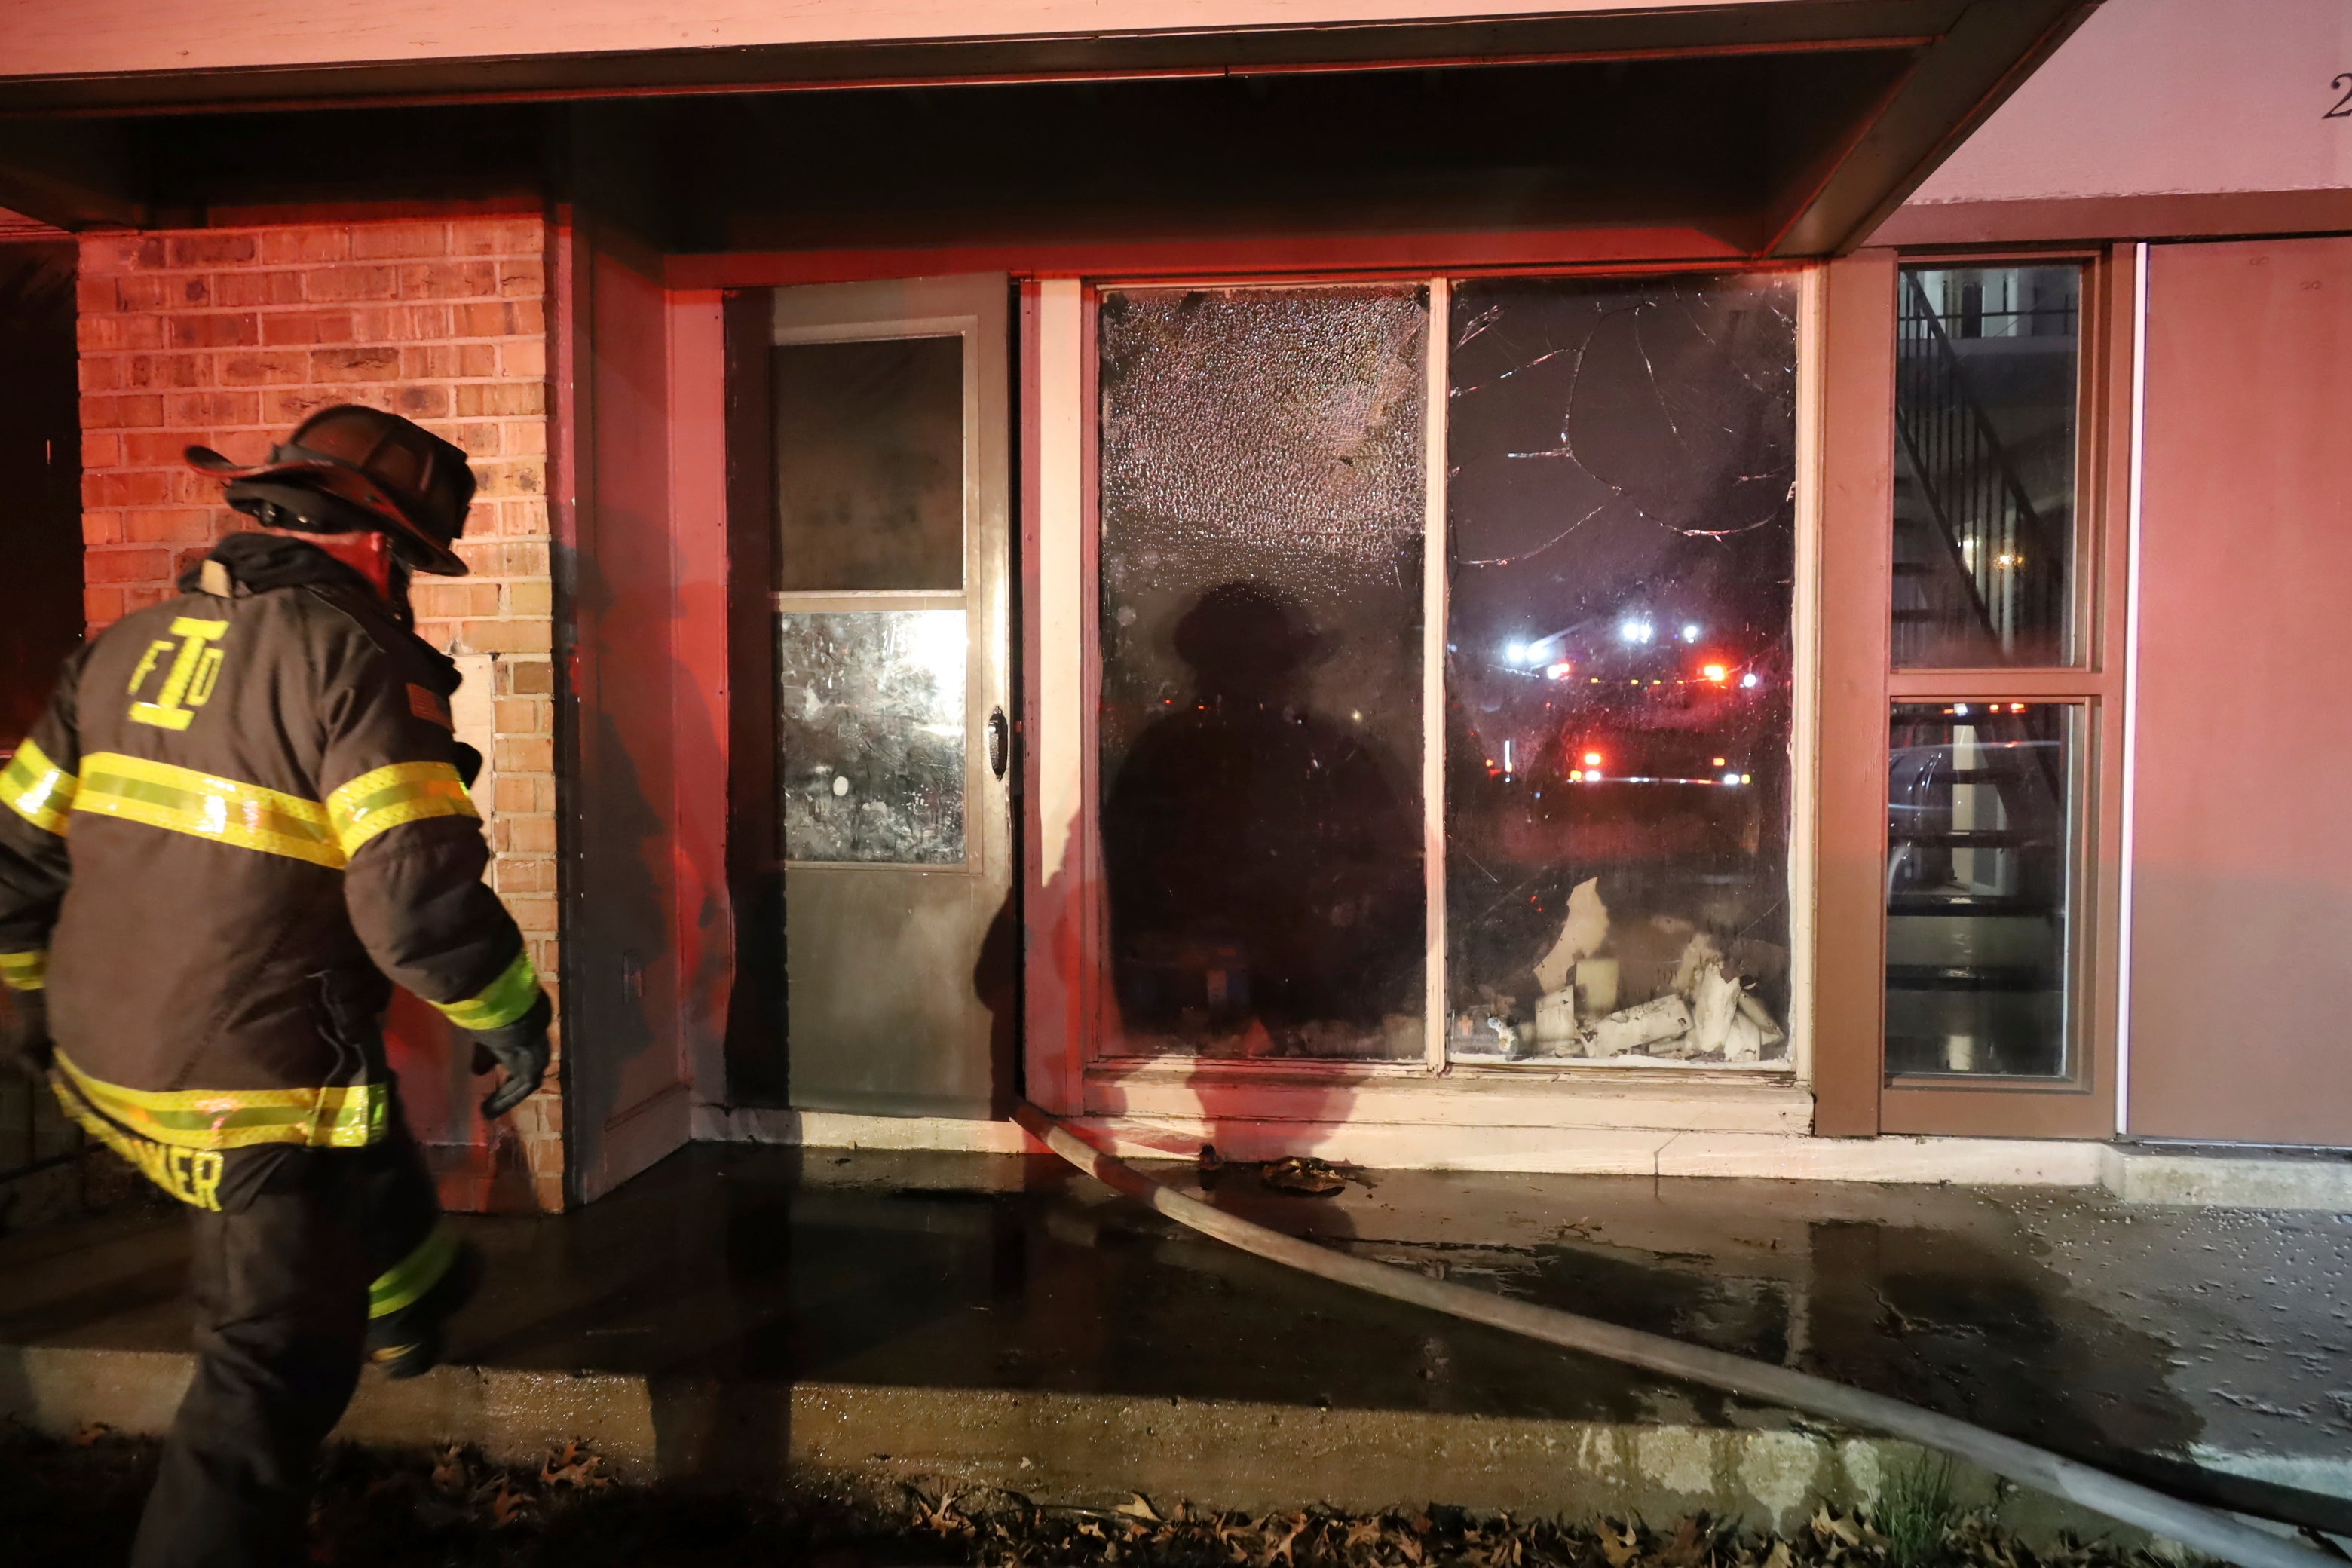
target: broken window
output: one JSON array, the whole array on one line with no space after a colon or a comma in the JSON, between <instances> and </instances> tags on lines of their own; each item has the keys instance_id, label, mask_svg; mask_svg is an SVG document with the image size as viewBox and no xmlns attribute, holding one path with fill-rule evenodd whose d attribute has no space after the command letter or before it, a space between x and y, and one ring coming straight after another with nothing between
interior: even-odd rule
<instances>
[{"instance_id":1,"label":"broken window","mask_svg":"<svg viewBox=\"0 0 2352 1568\"><path fill-rule=\"evenodd\" d=\"M1100 306L1100 810L1114 989L1129 1049L1196 1055L1787 1068L1797 286L1785 274L1663 279L1475 281L1445 291L1443 341L1430 340L1430 289L1400 287L1112 290ZM1444 1005L1427 994L1428 844L1443 837ZM1422 758L1440 747L1443 811L1423 797ZM1444 710L1429 711L1423 679L1442 644ZM1427 521L1443 497L1444 561L1425 561ZM1448 611L1442 628L1423 620L1440 571Z\"/></svg>"},{"instance_id":2,"label":"broken window","mask_svg":"<svg viewBox=\"0 0 2352 1568\"><path fill-rule=\"evenodd\" d=\"M2063 263L1972 267L1904 267L1899 280L1892 648L1896 668L1977 668L2074 663L2073 612L2082 267Z\"/></svg>"},{"instance_id":3,"label":"broken window","mask_svg":"<svg viewBox=\"0 0 2352 1568\"><path fill-rule=\"evenodd\" d=\"M1420 1058L1423 1055L1424 868L1421 771L1427 290L1415 287L1111 291L1100 303L1100 800L1114 987L1128 1049L1223 1057Z\"/></svg>"},{"instance_id":4,"label":"broken window","mask_svg":"<svg viewBox=\"0 0 2352 1568\"><path fill-rule=\"evenodd\" d=\"M1789 846L1797 288L1785 275L1700 279L1464 282L1451 300L1447 499L1449 611L1446 637L1447 1053L1454 1060L1763 1065L1789 1058Z\"/></svg>"},{"instance_id":5,"label":"broken window","mask_svg":"<svg viewBox=\"0 0 2352 1568\"><path fill-rule=\"evenodd\" d=\"M2078 703L1957 701L1896 704L1891 717L1886 930L1886 1068L1890 1073L2062 1077L2068 1071L2066 996L2074 761L2084 712Z\"/></svg>"}]
</instances>

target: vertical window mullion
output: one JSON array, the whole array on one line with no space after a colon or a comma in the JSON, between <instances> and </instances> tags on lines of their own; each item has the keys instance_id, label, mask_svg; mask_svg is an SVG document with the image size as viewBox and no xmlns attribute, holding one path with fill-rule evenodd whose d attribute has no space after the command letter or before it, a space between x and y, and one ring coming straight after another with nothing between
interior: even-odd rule
<instances>
[{"instance_id":1,"label":"vertical window mullion","mask_svg":"<svg viewBox=\"0 0 2352 1568\"><path fill-rule=\"evenodd\" d=\"M1447 425L1449 393L1450 302L1448 279L1430 280L1425 384L1425 527L1423 554L1423 775L1426 942L1425 1047L1427 1064L1433 1073L1445 1069L1450 1008L1446 970L1446 820L1445 779L1446 648L1450 549L1446 527Z\"/></svg>"}]
</instances>

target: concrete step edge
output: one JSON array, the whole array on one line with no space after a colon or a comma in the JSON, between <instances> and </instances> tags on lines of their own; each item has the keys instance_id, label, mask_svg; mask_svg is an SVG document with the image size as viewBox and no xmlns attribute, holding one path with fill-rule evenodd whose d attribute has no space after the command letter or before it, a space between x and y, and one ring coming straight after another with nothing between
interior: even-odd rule
<instances>
[{"instance_id":1,"label":"concrete step edge","mask_svg":"<svg viewBox=\"0 0 2352 1568\"><path fill-rule=\"evenodd\" d=\"M1887 1475L1919 1459L1911 1445L1760 1417L1713 1424L1686 1410L1622 1422L1562 1421L1430 1411L1362 1410L1123 1394L807 1382L793 1385L710 1376L668 1377L450 1366L403 1384L367 1374L337 1436L394 1448L468 1443L503 1465L534 1464L551 1446L583 1438L627 1481L688 1474L758 1489L794 1477L866 1484L901 1481L953 1491L1002 1488L1046 1503L1109 1507L1139 1493L1160 1503L1260 1511L1323 1503L1356 1511L1432 1501L1524 1515L1638 1517L1663 1523L1702 1510L1759 1528L1793 1529L1822 1503L1867 1508ZM97 1423L128 1436L162 1435L194 1369L190 1353L47 1346L0 1346L0 1412L36 1430L66 1436ZM1960 1470L1955 1489L1968 1507L1997 1502L2003 1522L2033 1543L2065 1531L2136 1543L2145 1539L2056 1500L2003 1486L1984 1472Z\"/></svg>"}]
</instances>

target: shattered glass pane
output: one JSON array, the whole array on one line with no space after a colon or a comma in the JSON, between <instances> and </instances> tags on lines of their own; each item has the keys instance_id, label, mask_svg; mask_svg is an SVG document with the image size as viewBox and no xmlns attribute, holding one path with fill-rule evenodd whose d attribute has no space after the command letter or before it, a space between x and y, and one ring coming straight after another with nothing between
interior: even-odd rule
<instances>
[{"instance_id":1,"label":"shattered glass pane","mask_svg":"<svg viewBox=\"0 0 2352 1568\"><path fill-rule=\"evenodd\" d=\"M1892 655L1898 668L2064 664L2074 658L2072 611L2082 267L2063 264L1972 268L1906 267L1901 272L1898 312Z\"/></svg>"},{"instance_id":2,"label":"shattered glass pane","mask_svg":"<svg viewBox=\"0 0 2352 1568\"><path fill-rule=\"evenodd\" d=\"M965 858L966 712L966 615L961 609L785 615L779 616L778 774L787 859L803 862L956 864Z\"/></svg>"},{"instance_id":3,"label":"shattered glass pane","mask_svg":"<svg viewBox=\"0 0 2352 1568\"><path fill-rule=\"evenodd\" d=\"M1615 1064L1786 1066L1797 286L1785 277L1755 275L1702 279L1465 282L1454 293L1450 364L1447 723L1448 1051L1458 1061L1605 1058Z\"/></svg>"},{"instance_id":4,"label":"shattered glass pane","mask_svg":"<svg viewBox=\"0 0 2352 1568\"><path fill-rule=\"evenodd\" d=\"M964 436L963 345L961 336L785 344L772 350L772 382L780 533L776 587L784 591L958 590L963 583Z\"/></svg>"},{"instance_id":5,"label":"shattered glass pane","mask_svg":"<svg viewBox=\"0 0 2352 1568\"><path fill-rule=\"evenodd\" d=\"M1890 731L1886 952L1886 1067L1889 1073L2058 1077L2065 1075L2072 773L2083 710L2074 704L1932 702L1895 705Z\"/></svg>"},{"instance_id":6,"label":"shattered glass pane","mask_svg":"<svg viewBox=\"0 0 2352 1568\"><path fill-rule=\"evenodd\" d=\"M1425 928L1420 773L1426 291L1414 287L1113 292L1100 312L1101 711L1102 821L1117 997L1129 1048L1223 1057L1419 1058L1422 1054Z\"/></svg>"}]
</instances>

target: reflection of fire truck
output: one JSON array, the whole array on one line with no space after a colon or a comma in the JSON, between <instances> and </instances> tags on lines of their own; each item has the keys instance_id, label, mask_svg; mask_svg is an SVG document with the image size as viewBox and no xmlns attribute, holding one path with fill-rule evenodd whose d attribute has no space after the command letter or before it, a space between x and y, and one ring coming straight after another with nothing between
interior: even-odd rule
<instances>
[{"instance_id":1,"label":"reflection of fire truck","mask_svg":"<svg viewBox=\"0 0 2352 1568\"><path fill-rule=\"evenodd\" d=\"M1790 679L1784 638L1713 632L1700 619L1623 612L1561 631L1450 648L1448 818L1449 992L1458 1010L1512 997L1513 1016L1530 1016L1534 964L1560 938L1573 888L1592 880L1608 914L1607 956L1622 975L1612 1006L1652 1000L1673 984L1695 942L1704 937L1775 1019L1786 1016L1785 883Z\"/></svg>"},{"instance_id":2,"label":"reflection of fire truck","mask_svg":"<svg viewBox=\"0 0 2352 1568\"><path fill-rule=\"evenodd\" d=\"M1779 675L1750 657L1721 647L1696 621L1664 628L1646 616L1625 616L1602 637L1580 627L1502 647L1483 661L1470 650L1455 650L1457 692L1472 687L1486 699L1472 717L1473 731L1505 754L1484 759L1489 775L1549 783L1732 788L1753 786L1755 771L1747 753L1763 708L1780 695Z\"/></svg>"},{"instance_id":3,"label":"reflection of fire truck","mask_svg":"<svg viewBox=\"0 0 2352 1568\"><path fill-rule=\"evenodd\" d=\"M1786 761L1769 743L1784 733L1788 679L1783 666L1730 646L1701 624L1636 613L1482 649L1457 646L1452 653L1457 738L1468 746L1451 783L1504 839L1492 847L1508 858L1534 860L1567 856L1633 860L1734 847L1754 852L1762 801L1779 785Z\"/></svg>"}]
</instances>

